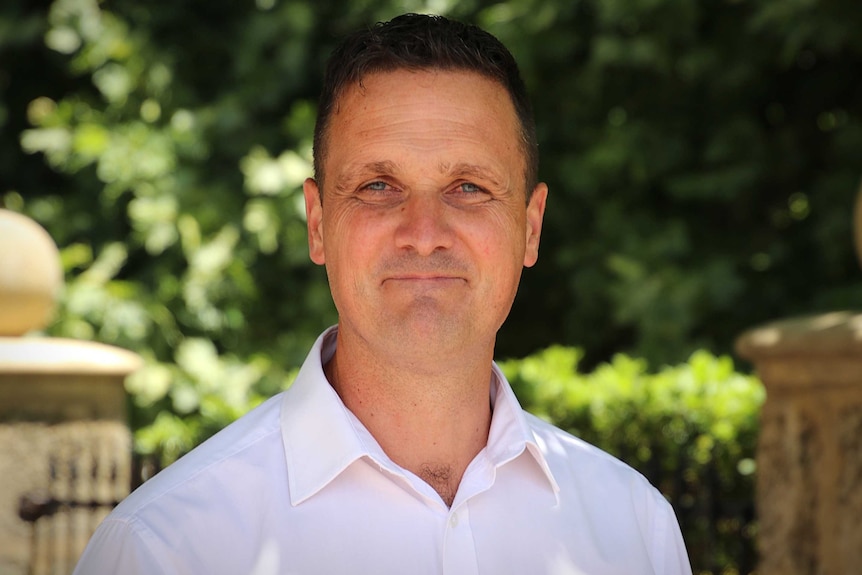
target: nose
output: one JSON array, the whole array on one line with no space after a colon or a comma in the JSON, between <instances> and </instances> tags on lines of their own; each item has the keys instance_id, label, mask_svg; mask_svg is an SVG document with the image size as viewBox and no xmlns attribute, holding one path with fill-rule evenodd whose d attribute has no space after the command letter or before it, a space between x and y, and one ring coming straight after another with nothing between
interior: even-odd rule
<instances>
[{"instance_id":1,"label":"nose","mask_svg":"<svg viewBox=\"0 0 862 575\"><path fill-rule=\"evenodd\" d=\"M416 194L402 204L395 236L395 240L397 248L413 250L420 255L427 256L438 250L445 250L452 247L453 235L445 205L440 198L432 196L424 196Z\"/></svg>"}]
</instances>

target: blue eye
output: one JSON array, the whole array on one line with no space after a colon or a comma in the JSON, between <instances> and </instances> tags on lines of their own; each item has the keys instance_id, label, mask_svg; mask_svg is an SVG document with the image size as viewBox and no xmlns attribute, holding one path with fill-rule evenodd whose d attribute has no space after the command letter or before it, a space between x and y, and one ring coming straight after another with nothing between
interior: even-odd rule
<instances>
[{"instance_id":1,"label":"blue eye","mask_svg":"<svg viewBox=\"0 0 862 575\"><path fill-rule=\"evenodd\" d=\"M376 181L371 183L366 186L369 190L376 191L384 191L387 187L387 183L380 181Z\"/></svg>"},{"instance_id":2,"label":"blue eye","mask_svg":"<svg viewBox=\"0 0 862 575\"><path fill-rule=\"evenodd\" d=\"M483 191L480 187L474 184L468 182L460 184L461 191L468 193L477 193Z\"/></svg>"}]
</instances>

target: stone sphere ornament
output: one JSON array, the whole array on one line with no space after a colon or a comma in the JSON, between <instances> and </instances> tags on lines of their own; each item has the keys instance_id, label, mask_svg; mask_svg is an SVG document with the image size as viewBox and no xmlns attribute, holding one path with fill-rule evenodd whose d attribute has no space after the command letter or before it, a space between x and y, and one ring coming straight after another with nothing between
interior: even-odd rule
<instances>
[{"instance_id":1,"label":"stone sphere ornament","mask_svg":"<svg viewBox=\"0 0 862 575\"><path fill-rule=\"evenodd\" d=\"M58 248L46 230L28 217L12 211L0 208L0 336L19 336L31 331L42 329L51 321L60 291L63 285L63 273Z\"/></svg>"}]
</instances>

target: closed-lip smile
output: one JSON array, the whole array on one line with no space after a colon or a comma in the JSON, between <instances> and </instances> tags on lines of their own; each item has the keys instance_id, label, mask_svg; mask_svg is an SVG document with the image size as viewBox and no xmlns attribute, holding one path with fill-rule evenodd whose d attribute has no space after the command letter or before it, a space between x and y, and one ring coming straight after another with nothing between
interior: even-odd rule
<instances>
[{"instance_id":1,"label":"closed-lip smile","mask_svg":"<svg viewBox=\"0 0 862 575\"><path fill-rule=\"evenodd\" d=\"M435 273L428 274L424 273L410 273L406 274L401 274L384 278L383 283L390 281L405 282L424 282L431 283L440 282L440 283L458 280L463 281L467 281L463 277L445 274Z\"/></svg>"}]
</instances>

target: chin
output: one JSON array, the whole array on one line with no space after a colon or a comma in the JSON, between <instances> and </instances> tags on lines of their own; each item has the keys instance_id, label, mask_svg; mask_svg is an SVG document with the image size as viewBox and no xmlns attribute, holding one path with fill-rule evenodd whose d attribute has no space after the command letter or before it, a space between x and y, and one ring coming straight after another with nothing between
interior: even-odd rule
<instances>
[{"instance_id":1,"label":"chin","mask_svg":"<svg viewBox=\"0 0 862 575\"><path fill-rule=\"evenodd\" d=\"M395 333L396 341L401 342L404 347L408 346L428 352L433 351L437 353L456 354L463 351L467 348L474 346L481 341L480 332L467 321L455 319L448 319L437 315L430 317L415 317L408 321L401 322Z\"/></svg>"}]
</instances>

